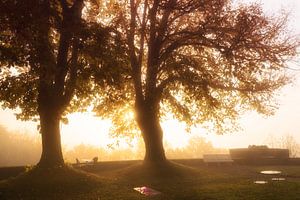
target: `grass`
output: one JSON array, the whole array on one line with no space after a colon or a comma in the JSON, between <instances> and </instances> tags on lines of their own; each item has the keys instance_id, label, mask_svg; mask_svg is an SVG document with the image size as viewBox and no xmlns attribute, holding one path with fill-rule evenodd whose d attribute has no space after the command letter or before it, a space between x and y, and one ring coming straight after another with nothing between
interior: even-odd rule
<instances>
[{"instance_id":1,"label":"grass","mask_svg":"<svg viewBox=\"0 0 300 200\"><path fill-rule=\"evenodd\" d=\"M32 170L17 177L5 180L0 183L0 199L8 200L12 199L67 199L118 200L152 199L156 200L160 199L169 200L185 199L190 200L214 200L218 199L223 200L258 200L283 200L281 199L295 200L300 199L300 166L256 166L234 165L211 165L207 166L202 164L189 166L177 163L170 163L166 165L144 165L138 162L131 162L126 165L119 162L99 163L98 165L84 166L79 170L71 168L66 168L54 169L47 171ZM149 197L143 196L132 189L139 186L148 186L163 193L157 196ZM285 177L287 181L277 182L271 182L273 176L260 174L260 170L278 170L282 171L281 177ZM270 182L265 185L254 184L254 180L266 180Z\"/></svg>"}]
</instances>

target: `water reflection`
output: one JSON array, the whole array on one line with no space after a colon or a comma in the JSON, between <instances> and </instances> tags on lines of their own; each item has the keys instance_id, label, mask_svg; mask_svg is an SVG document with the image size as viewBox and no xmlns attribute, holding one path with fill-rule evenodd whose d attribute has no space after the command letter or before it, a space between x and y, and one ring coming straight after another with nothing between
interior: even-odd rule
<instances>
[{"instance_id":1,"label":"water reflection","mask_svg":"<svg viewBox=\"0 0 300 200\"><path fill-rule=\"evenodd\" d=\"M283 181L287 179L279 177L277 178L273 178L270 180L275 181Z\"/></svg>"},{"instance_id":2,"label":"water reflection","mask_svg":"<svg viewBox=\"0 0 300 200\"><path fill-rule=\"evenodd\" d=\"M267 184L269 182L267 181L254 181L255 184Z\"/></svg>"},{"instance_id":3,"label":"water reflection","mask_svg":"<svg viewBox=\"0 0 300 200\"><path fill-rule=\"evenodd\" d=\"M271 175L275 175L283 173L281 171L271 170L267 170L259 172L262 174Z\"/></svg>"}]
</instances>

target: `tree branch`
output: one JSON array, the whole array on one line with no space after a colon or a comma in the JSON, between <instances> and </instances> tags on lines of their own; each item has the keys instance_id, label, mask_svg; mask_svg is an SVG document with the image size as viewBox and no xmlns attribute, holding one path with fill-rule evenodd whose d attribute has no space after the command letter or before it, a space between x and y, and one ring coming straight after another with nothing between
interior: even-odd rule
<instances>
[{"instance_id":1,"label":"tree branch","mask_svg":"<svg viewBox=\"0 0 300 200\"><path fill-rule=\"evenodd\" d=\"M146 34L146 32L145 32L147 20L146 21L147 16L148 2L148 0L145 0L145 3L143 13L143 18L141 24L141 32L140 39L141 37L140 42L140 48L138 58L139 56L138 61L138 65L142 66L142 62L144 54L144 45Z\"/></svg>"},{"instance_id":2,"label":"tree branch","mask_svg":"<svg viewBox=\"0 0 300 200\"><path fill-rule=\"evenodd\" d=\"M129 49L129 53L131 62L132 71L132 75L134 83L134 87L136 92L136 97L139 101L143 101L143 94L141 78L141 65L138 60L135 50L135 40L134 38L136 30L136 22L137 8L134 0L130 0L130 17L131 15L130 22L130 27L128 36L127 40Z\"/></svg>"},{"instance_id":3,"label":"tree branch","mask_svg":"<svg viewBox=\"0 0 300 200\"><path fill-rule=\"evenodd\" d=\"M68 72L68 56L72 37L77 34L76 31L80 25L81 19L81 15L83 7L83 0L76 0L72 6L71 8L67 8L63 9L63 18L60 38L57 59L57 68L55 76L55 92L58 99L64 99L65 80ZM61 0L62 6L64 7L68 6L66 0ZM73 48L79 48L74 44ZM72 51L74 52L73 53L77 54L77 52ZM72 65L74 62L71 61ZM77 60L77 55L75 56Z\"/></svg>"},{"instance_id":4,"label":"tree branch","mask_svg":"<svg viewBox=\"0 0 300 200\"><path fill-rule=\"evenodd\" d=\"M69 8L69 6L67 0L60 0L61 5L63 10L63 12L68 10Z\"/></svg>"},{"instance_id":5,"label":"tree branch","mask_svg":"<svg viewBox=\"0 0 300 200\"><path fill-rule=\"evenodd\" d=\"M74 94L74 93L76 86L77 77L78 69L78 55L79 41L76 37L73 42L72 53L71 61L70 74L69 80L66 85L64 97L63 96L62 106L65 107L69 104Z\"/></svg>"}]
</instances>

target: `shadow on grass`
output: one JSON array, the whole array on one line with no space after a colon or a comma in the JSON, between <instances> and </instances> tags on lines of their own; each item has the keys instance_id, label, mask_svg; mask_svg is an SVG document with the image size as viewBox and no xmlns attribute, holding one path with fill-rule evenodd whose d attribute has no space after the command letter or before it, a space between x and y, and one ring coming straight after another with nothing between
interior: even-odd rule
<instances>
[{"instance_id":1,"label":"shadow on grass","mask_svg":"<svg viewBox=\"0 0 300 200\"><path fill-rule=\"evenodd\" d=\"M118 178L119 183L123 185L127 185L131 188L146 186L158 191L162 194L155 196L151 197L151 199L187 199L191 200L196 199L203 199L198 196L195 196L195 192L194 187L190 187L193 183L195 179L199 178L199 171L194 168L183 165L173 162L168 161L164 163L140 163L136 165L133 165L118 171L115 174ZM142 196L140 194L140 199Z\"/></svg>"},{"instance_id":2,"label":"shadow on grass","mask_svg":"<svg viewBox=\"0 0 300 200\"><path fill-rule=\"evenodd\" d=\"M140 179L140 178L149 180L149 181L154 179L165 180L177 178L182 178L188 176L192 176L198 173L198 171L194 168L177 163L170 161L165 161L167 162L155 163L148 163L150 162L143 163L139 163L135 165L130 166L126 168L120 170L115 174L123 178L128 177L136 179Z\"/></svg>"},{"instance_id":3,"label":"shadow on grass","mask_svg":"<svg viewBox=\"0 0 300 200\"><path fill-rule=\"evenodd\" d=\"M68 166L61 166L63 167L51 168L40 168L36 167L13 178L8 179L0 182L0 190L3 199L68 199L72 199L76 196L89 193L103 187L108 181L103 181L95 175L84 172L73 168Z\"/></svg>"}]
</instances>

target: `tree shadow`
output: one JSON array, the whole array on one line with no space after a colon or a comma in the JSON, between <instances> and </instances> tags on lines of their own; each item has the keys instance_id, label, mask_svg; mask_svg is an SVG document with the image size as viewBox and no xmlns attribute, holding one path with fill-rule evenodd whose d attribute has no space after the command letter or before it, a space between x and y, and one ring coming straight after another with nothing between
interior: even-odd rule
<instances>
[{"instance_id":1,"label":"tree shadow","mask_svg":"<svg viewBox=\"0 0 300 200\"><path fill-rule=\"evenodd\" d=\"M127 185L131 189L138 187L148 187L156 190L162 194L159 194L150 198L157 199L195 199L196 197L192 195L196 193L195 192L192 186L194 180L201 177L198 170L194 168L173 162L168 161L166 162L153 162L155 163L147 162L141 163L127 167L114 174L118 177L118 182L123 185Z\"/></svg>"},{"instance_id":2,"label":"tree shadow","mask_svg":"<svg viewBox=\"0 0 300 200\"><path fill-rule=\"evenodd\" d=\"M60 166L62 167L50 168L45 168L35 167L17 176L0 182L0 192L3 199L56 199L57 196L60 199L72 199L72 196L76 196L82 194L88 193L104 185L103 181L95 175L75 169L71 167L67 166Z\"/></svg>"}]
</instances>

